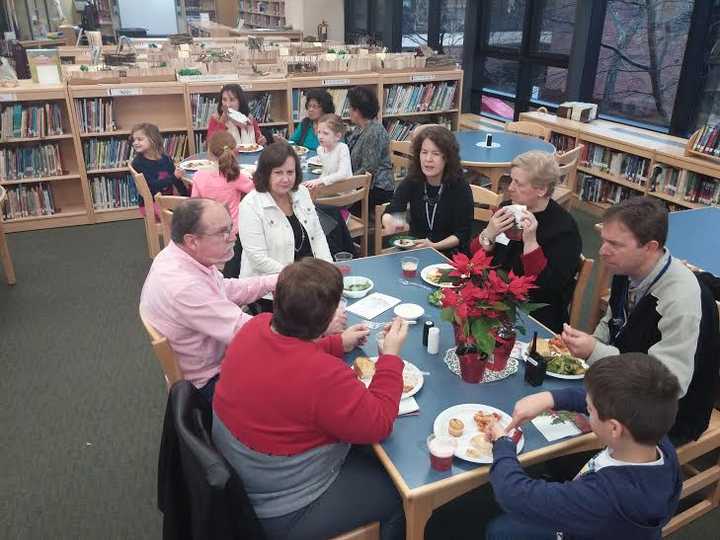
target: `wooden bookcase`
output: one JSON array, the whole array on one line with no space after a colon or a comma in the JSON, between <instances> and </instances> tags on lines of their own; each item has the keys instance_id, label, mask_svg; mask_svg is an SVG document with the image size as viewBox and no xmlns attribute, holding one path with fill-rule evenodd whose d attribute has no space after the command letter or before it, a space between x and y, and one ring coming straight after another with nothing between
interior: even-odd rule
<instances>
[{"instance_id":1,"label":"wooden bookcase","mask_svg":"<svg viewBox=\"0 0 720 540\"><path fill-rule=\"evenodd\" d=\"M285 0L239 0L239 12L240 18L244 20L244 26L269 28L282 27L286 25L285 4Z\"/></svg>"},{"instance_id":2,"label":"wooden bookcase","mask_svg":"<svg viewBox=\"0 0 720 540\"><path fill-rule=\"evenodd\" d=\"M666 168L675 169L678 180L682 181L692 174L705 175L707 181L720 182L720 163L698 157L684 155L688 140L602 120L596 120L590 123L583 123L556 117L548 113L528 112L520 115L521 119L540 123L551 130L551 141L558 146L557 142L561 141L571 145L582 144L586 146L593 145L606 148L612 153L622 153L629 158L647 160L646 179L644 183L634 182L623 176L581 161L578 165L577 185L573 187L577 197L582 189L583 175L589 175L607 183L613 189L624 189L635 195L656 197L666 202L670 210L697 208L704 207L708 204L688 200L681 194L673 193L672 190L658 189L658 185L654 182L656 171ZM579 196L577 203L593 213L600 214L613 203L605 201L592 202L579 200Z\"/></svg>"},{"instance_id":3,"label":"wooden bookcase","mask_svg":"<svg viewBox=\"0 0 720 540\"><path fill-rule=\"evenodd\" d=\"M45 145L57 145L62 166L62 174L50 176L25 176L21 178L13 178L7 175L0 178L0 182L9 192L27 188L34 189L47 185L52 194L54 212L50 214L32 215L4 220L6 233L86 224L91 222L92 217L88 209L89 195L86 184L83 180L82 157L75 133L72 113L66 87L62 85L50 85L22 84L19 87L0 90L0 110L17 105L25 107L42 105L49 103L59 106L62 119L62 134L36 137L13 137L0 139L0 150L12 151L36 149Z\"/></svg>"},{"instance_id":4,"label":"wooden bookcase","mask_svg":"<svg viewBox=\"0 0 720 540\"><path fill-rule=\"evenodd\" d=\"M157 125L163 136L182 135L186 137L185 156L191 152L192 131L188 122L189 113L184 84L163 82L111 85L97 85L69 86L69 93L73 109L74 132L78 147L83 157L80 170L88 189L94 176L102 176L129 175L128 161L89 167L90 157L87 153L92 143L99 144L115 141L129 140L131 129L136 123L147 122ZM115 129L96 132L86 130L80 124L78 114L83 105L83 100L101 98L112 102ZM136 206L106 209L93 209L92 198L89 199L89 209L95 222L103 222L140 217Z\"/></svg>"}]
</instances>

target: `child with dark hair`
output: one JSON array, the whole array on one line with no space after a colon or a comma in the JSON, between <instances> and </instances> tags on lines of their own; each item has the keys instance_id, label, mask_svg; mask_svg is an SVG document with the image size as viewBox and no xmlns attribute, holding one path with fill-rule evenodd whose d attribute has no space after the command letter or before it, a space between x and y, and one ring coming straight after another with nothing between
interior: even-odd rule
<instances>
[{"instance_id":1,"label":"child with dark hair","mask_svg":"<svg viewBox=\"0 0 720 540\"><path fill-rule=\"evenodd\" d=\"M144 176L153 197L158 193L166 195L173 195L173 187L179 195L187 196L188 192L184 183L180 180L184 171L176 167L172 159L164 152L162 136L157 126L150 123L140 123L132 127L131 132L132 147L136 154L131 163L133 169ZM144 201L140 197L139 202L141 215L145 215ZM156 217L159 221L159 209L155 208Z\"/></svg>"},{"instance_id":2,"label":"child with dark hair","mask_svg":"<svg viewBox=\"0 0 720 540\"><path fill-rule=\"evenodd\" d=\"M207 136L209 140L212 135L220 131L228 131L233 137L238 145L243 144L254 144L265 145L267 141L261 132L258 122L250 114L247 97L241 87L237 84L228 84L223 86L220 92L217 110L210 118L208 125ZM233 111L239 112L247 118L243 123L232 115Z\"/></svg>"},{"instance_id":3,"label":"child with dark hair","mask_svg":"<svg viewBox=\"0 0 720 540\"><path fill-rule=\"evenodd\" d=\"M577 387L527 396L516 403L511 423L506 430L498 426L493 433L493 461L490 478L496 500L506 512L488 524L487 539L534 538L574 538L660 539L663 526L670 520L677 506L682 484L676 452L666 435L677 415L680 387L677 379L663 363L643 353L627 353L602 359L591 366L585 376L585 389ZM606 447L586 463L572 482L559 483L530 478L519 465L514 442L505 434L517 426L550 409L567 410L588 414L592 430Z\"/></svg>"}]
</instances>

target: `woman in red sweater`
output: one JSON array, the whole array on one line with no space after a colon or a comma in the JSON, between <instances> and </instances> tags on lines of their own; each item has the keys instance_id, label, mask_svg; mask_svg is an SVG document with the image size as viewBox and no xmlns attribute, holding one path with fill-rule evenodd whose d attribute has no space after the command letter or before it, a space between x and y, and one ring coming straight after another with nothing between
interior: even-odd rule
<instances>
[{"instance_id":1,"label":"woman in red sweater","mask_svg":"<svg viewBox=\"0 0 720 540\"><path fill-rule=\"evenodd\" d=\"M237 144L254 144L265 145L267 141L261 132L258 122L251 116L247 99L241 87L236 84L228 84L223 86L220 92L217 110L209 119L207 133L207 141L215 132L228 130L235 139ZM242 123L230 117L228 111L232 109L240 112L248 118L248 123Z\"/></svg>"},{"instance_id":2,"label":"woman in red sweater","mask_svg":"<svg viewBox=\"0 0 720 540\"><path fill-rule=\"evenodd\" d=\"M306 258L287 266L279 275L274 298L274 314L259 314L239 331L227 349L214 397L213 442L239 475L269 538L311 539L332 537L368 522L380 521L382 539L402 538L404 519L400 498L383 468L367 447L357 446L380 442L390 434L397 414L403 384L402 377L403 363L398 354L407 334L407 323L397 319L388 331L372 382L367 389L342 359L344 354L365 341L368 331L364 325L351 326L341 334L320 338L332 320L341 297L343 284L341 274L333 264L318 259Z\"/></svg>"}]
</instances>

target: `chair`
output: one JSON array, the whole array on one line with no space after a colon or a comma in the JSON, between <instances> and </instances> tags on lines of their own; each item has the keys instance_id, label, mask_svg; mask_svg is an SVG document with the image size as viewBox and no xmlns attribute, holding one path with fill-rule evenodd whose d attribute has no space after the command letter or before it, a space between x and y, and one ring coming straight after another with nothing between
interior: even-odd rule
<instances>
[{"instance_id":1,"label":"chair","mask_svg":"<svg viewBox=\"0 0 720 540\"><path fill-rule=\"evenodd\" d=\"M9 285L14 285L16 282L16 278L13 264L5 235L2 219L0 218L0 257L4 270L6 280ZM2 208L7 198L7 191L0 185L0 216L2 212Z\"/></svg>"},{"instance_id":2,"label":"chair","mask_svg":"<svg viewBox=\"0 0 720 540\"><path fill-rule=\"evenodd\" d=\"M149 187L143 174L138 172L129 164L130 171L133 177L138 193L142 197L145 209L144 222L149 254L150 258L154 258L160 251L160 246L159 237L162 236L162 226L155 216L153 198Z\"/></svg>"},{"instance_id":3,"label":"chair","mask_svg":"<svg viewBox=\"0 0 720 540\"><path fill-rule=\"evenodd\" d=\"M720 448L720 411L713 409L708 428L696 441L692 441L677 448L678 459L686 478L683 483L680 499L684 499L705 489L704 496L697 502L674 516L665 526L662 531L663 537L668 536L708 512L720 506L720 459L704 470L700 470L690 462Z\"/></svg>"},{"instance_id":4,"label":"chair","mask_svg":"<svg viewBox=\"0 0 720 540\"><path fill-rule=\"evenodd\" d=\"M392 247L383 249L382 244L385 237L393 235L395 233L390 233L385 229L383 228L382 221L382 217L390 203L376 205L374 212L374 254L377 255L384 253L391 253L397 251L397 248Z\"/></svg>"},{"instance_id":5,"label":"chair","mask_svg":"<svg viewBox=\"0 0 720 540\"><path fill-rule=\"evenodd\" d=\"M594 264L594 260L586 258L581 254L580 258L579 269L575 277L575 286L570 307L570 325L574 328L579 328L583 299L592 273L592 269ZM590 330L594 330L594 325Z\"/></svg>"},{"instance_id":6,"label":"chair","mask_svg":"<svg viewBox=\"0 0 720 540\"><path fill-rule=\"evenodd\" d=\"M485 188L475 185L470 185L472 192L474 208L474 212L473 219L476 221L488 222L492 216L493 210L494 209L498 208L502 200L502 195Z\"/></svg>"},{"instance_id":7,"label":"chair","mask_svg":"<svg viewBox=\"0 0 720 540\"><path fill-rule=\"evenodd\" d=\"M327 186L321 186L314 190L313 196L316 204L321 204L338 207L348 207L357 202L361 202L361 214L359 218L351 214L347 225L352 239L360 237L360 252L363 257L368 255L369 200L368 200L371 181L371 174L366 174L350 177Z\"/></svg>"},{"instance_id":8,"label":"chair","mask_svg":"<svg viewBox=\"0 0 720 540\"><path fill-rule=\"evenodd\" d=\"M410 142L416 137L425 129L429 127L446 127L439 124L432 123L429 123L425 124L420 124L416 126L413 130L409 139Z\"/></svg>"},{"instance_id":9,"label":"chair","mask_svg":"<svg viewBox=\"0 0 720 540\"><path fill-rule=\"evenodd\" d=\"M349 532L333 538L332 540L379 540L380 527L378 522L372 522L372 523L359 527Z\"/></svg>"},{"instance_id":10,"label":"chair","mask_svg":"<svg viewBox=\"0 0 720 540\"><path fill-rule=\"evenodd\" d=\"M390 146L390 156L393 170L393 174L396 185L406 177L410 167L411 161L411 145L405 141L391 141Z\"/></svg>"},{"instance_id":11,"label":"chair","mask_svg":"<svg viewBox=\"0 0 720 540\"><path fill-rule=\"evenodd\" d=\"M155 201L159 208L160 213L161 233L164 244L167 246L171 239L172 214L174 210L179 204L188 199L188 197L182 196L163 195L159 193L155 195Z\"/></svg>"},{"instance_id":12,"label":"chair","mask_svg":"<svg viewBox=\"0 0 720 540\"><path fill-rule=\"evenodd\" d=\"M184 380L184 376L181 369L178 364L175 354L166 337L162 335L143 317L142 312L140 312L140 318L146 331L148 334L155 354L162 368L168 389L174 384L179 381Z\"/></svg>"},{"instance_id":13,"label":"chair","mask_svg":"<svg viewBox=\"0 0 720 540\"><path fill-rule=\"evenodd\" d=\"M546 141L548 141L550 137L550 130L538 123L527 121L508 122L505 126L505 132L511 132L540 138Z\"/></svg>"},{"instance_id":14,"label":"chair","mask_svg":"<svg viewBox=\"0 0 720 540\"><path fill-rule=\"evenodd\" d=\"M561 182L572 192L575 192L576 184L576 176L580 153L582 152L584 145L580 144L571 150L562 153L558 153L554 156L559 166Z\"/></svg>"}]
</instances>

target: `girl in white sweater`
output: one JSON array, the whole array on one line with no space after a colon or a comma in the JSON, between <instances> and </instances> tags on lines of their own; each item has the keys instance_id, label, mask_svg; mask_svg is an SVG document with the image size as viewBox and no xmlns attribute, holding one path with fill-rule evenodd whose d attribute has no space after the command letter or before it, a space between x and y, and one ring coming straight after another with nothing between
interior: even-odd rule
<instances>
[{"instance_id":1,"label":"girl in white sweater","mask_svg":"<svg viewBox=\"0 0 720 540\"><path fill-rule=\"evenodd\" d=\"M304 182L304 186L311 190L321 185L328 185L353 175L349 150L347 145L341 141L345 133L346 128L340 117L334 114L325 114L320 119L318 125L318 139L320 144L317 149L317 153L322 165L321 175L318 179Z\"/></svg>"}]
</instances>

